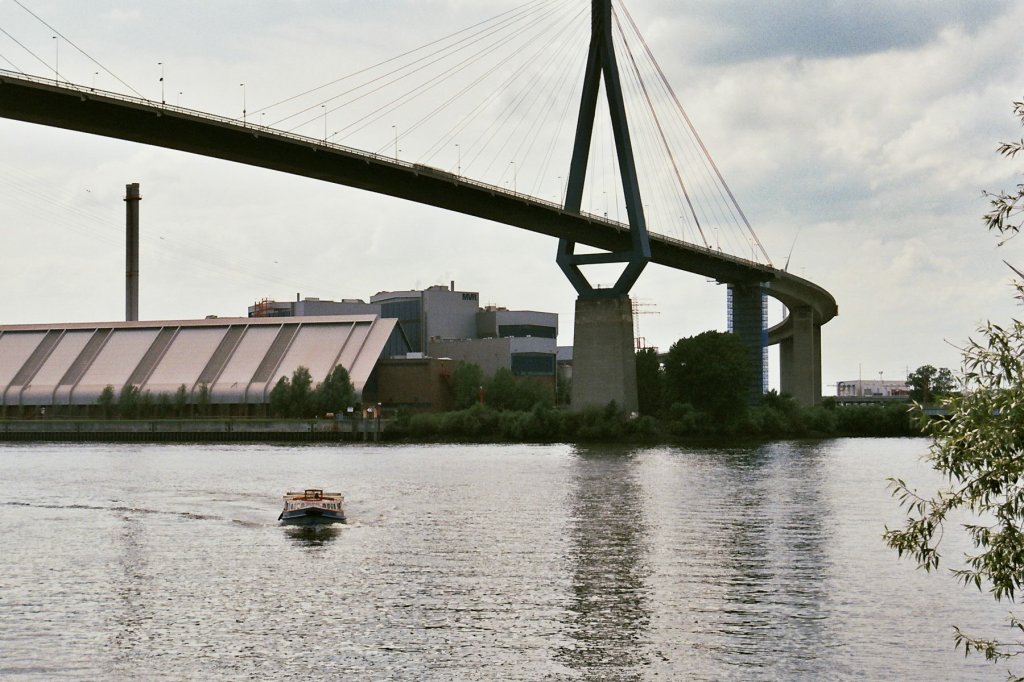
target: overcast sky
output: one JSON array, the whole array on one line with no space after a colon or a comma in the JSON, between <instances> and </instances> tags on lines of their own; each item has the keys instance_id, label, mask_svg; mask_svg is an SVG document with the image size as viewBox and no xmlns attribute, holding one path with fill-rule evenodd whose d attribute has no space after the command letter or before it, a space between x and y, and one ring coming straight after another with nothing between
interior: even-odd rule
<instances>
[{"instance_id":1,"label":"overcast sky","mask_svg":"<svg viewBox=\"0 0 1024 682\"><path fill-rule=\"evenodd\" d=\"M1015 240L999 249L980 221L987 205L982 190L1009 190L1021 181L1022 160L1006 161L994 152L999 142L1022 136L1011 102L1024 98L1024 58L1018 42L1024 3L1002 0L947 1L743 2L731 0L629 0L628 7L776 266L790 258L789 270L827 288L838 300L840 315L822 330L825 394L841 379L900 378L924 363L959 369L959 346L984 319L1004 321L1018 314L1003 259L1024 266L1024 251ZM560 313L560 344L571 344L574 291L555 264L553 239L356 190L160 149L0 119L0 265L5 293L0 324L119 320L124 315L123 192L126 183L141 182L143 241L140 316L147 320L242 315L257 298L367 298L378 291L446 284L481 293L481 303ZM231 117L240 114L243 82L249 112L519 5L501 0L195 2L20 0L61 34L146 97L159 99L161 71L166 101ZM638 333L663 350L679 338L726 325L725 289L694 275L650 266L633 291L642 304ZM127 90L11 0L0 0L0 27L36 54L40 62L0 31L0 67L52 77L55 60L65 79L106 89ZM382 122L377 136L387 142L391 126ZM780 316L779 303L770 302L773 321Z\"/></svg>"}]
</instances>

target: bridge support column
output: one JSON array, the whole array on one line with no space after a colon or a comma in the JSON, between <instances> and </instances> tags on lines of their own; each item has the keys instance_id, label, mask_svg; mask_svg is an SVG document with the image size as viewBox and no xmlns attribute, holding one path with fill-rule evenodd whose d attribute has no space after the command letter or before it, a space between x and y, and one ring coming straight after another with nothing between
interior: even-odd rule
<instances>
[{"instance_id":1,"label":"bridge support column","mask_svg":"<svg viewBox=\"0 0 1024 682\"><path fill-rule=\"evenodd\" d=\"M592 406L602 407L613 401L626 412L636 412L638 408L632 305L629 296L610 297L582 297L577 299L575 311L572 391L571 400L572 409L577 410Z\"/></svg>"},{"instance_id":2,"label":"bridge support column","mask_svg":"<svg viewBox=\"0 0 1024 682\"><path fill-rule=\"evenodd\" d=\"M750 365L753 371L748 396L751 405L759 405L767 388L767 297L761 284L729 284L728 289L729 313L728 318L728 330L738 336L746 349Z\"/></svg>"},{"instance_id":3,"label":"bridge support column","mask_svg":"<svg viewBox=\"0 0 1024 682\"><path fill-rule=\"evenodd\" d=\"M793 335L780 343L780 392L792 395L800 404L813 405L820 403L822 393L821 386L821 349L820 326L815 324L812 310L808 305L789 309L789 313L793 320Z\"/></svg>"}]
</instances>

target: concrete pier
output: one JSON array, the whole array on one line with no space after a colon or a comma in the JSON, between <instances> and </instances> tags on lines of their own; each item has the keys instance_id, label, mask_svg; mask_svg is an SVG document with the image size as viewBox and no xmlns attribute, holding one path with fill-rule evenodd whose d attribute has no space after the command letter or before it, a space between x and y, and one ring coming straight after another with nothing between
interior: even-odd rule
<instances>
[{"instance_id":1,"label":"concrete pier","mask_svg":"<svg viewBox=\"0 0 1024 682\"><path fill-rule=\"evenodd\" d=\"M780 388L782 393L790 394L803 405L814 405L820 403L822 394L821 379L821 345L820 326L815 323L812 309L808 306L792 307L789 312L793 320L793 334L780 342Z\"/></svg>"},{"instance_id":2,"label":"concrete pier","mask_svg":"<svg viewBox=\"0 0 1024 682\"><path fill-rule=\"evenodd\" d=\"M573 370L571 405L575 411L591 406L603 407L613 401L626 412L636 412L638 408L632 305L629 296L602 298L589 297L577 299L575 310Z\"/></svg>"}]
</instances>

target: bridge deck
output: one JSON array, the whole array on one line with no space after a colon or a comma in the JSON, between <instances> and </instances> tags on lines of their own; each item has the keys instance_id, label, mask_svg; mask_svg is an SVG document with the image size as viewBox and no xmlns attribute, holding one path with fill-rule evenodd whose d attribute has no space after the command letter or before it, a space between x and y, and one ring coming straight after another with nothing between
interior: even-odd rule
<instances>
[{"instance_id":1,"label":"bridge deck","mask_svg":"<svg viewBox=\"0 0 1024 682\"><path fill-rule=\"evenodd\" d=\"M631 249L629 226L586 213L569 212L556 204L439 170L297 135L161 103L0 71L0 117L94 134L203 155L340 184L442 208L613 252ZM810 306L817 324L824 324L837 314L836 300L823 288L776 268L656 234L651 234L652 262L694 273L725 283L769 282L768 293L788 307ZM772 330L773 343L789 334L786 321Z\"/></svg>"}]
</instances>

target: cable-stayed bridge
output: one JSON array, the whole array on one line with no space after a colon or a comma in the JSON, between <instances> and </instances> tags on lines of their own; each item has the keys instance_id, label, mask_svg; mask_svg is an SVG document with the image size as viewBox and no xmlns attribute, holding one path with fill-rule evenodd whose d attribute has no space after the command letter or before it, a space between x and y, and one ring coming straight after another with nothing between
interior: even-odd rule
<instances>
[{"instance_id":1,"label":"cable-stayed bridge","mask_svg":"<svg viewBox=\"0 0 1024 682\"><path fill-rule=\"evenodd\" d=\"M454 169L403 159L399 147L410 141L393 125L394 148L365 151L333 142L341 131L328 131L328 104L303 104L291 118L306 116L304 133L282 129L280 121L264 126L265 111L247 112L243 101L241 117L222 117L138 96L125 95L66 82L55 67L53 79L0 71L0 116L194 153L337 183L456 211L559 238L562 268L616 262L656 263L698 274L732 286L732 316L738 328L748 328L746 343L759 355L764 343L781 343L781 389L808 403L820 397L820 326L836 315L836 303L823 288L772 266L741 211L726 201L700 212L700 196L733 199L712 161L704 167L714 182L714 192L685 180L682 156L671 154L670 129L662 122L647 131L655 149L667 150L660 162L635 163L621 154L621 130L613 130L615 154L609 155L614 174L623 177L622 189L613 181L611 190L625 195L612 211L584 211L582 198L599 186L586 172L601 163L587 133L579 131L609 117L616 129L613 96L607 112L586 106L588 81L593 101L603 85L607 95L610 73L605 61L612 52L611 20L602 27L595 17L610 3L592 0L591 47L575 135L571 166L562 171L566 179L558 202L531 195L524 162L498 163L505 181L486 181L470 177L463 163L461 146ZM707 234L725 231L707 217L716 213L749 233L732 253L711 242ZM781 301L790 314L766 334L761 331L764 293ZM655 215L662 203L678 214L683 234L668 235L659 230L667 221L651 220L652 230L646 235L646 216ZM437 78L424 73L423 58L408 62L403 77L421 85ZM650 87L627 83L619 92L632 90L643 104L640 111L654 109ZM629 293L579 287L581 300ZM466 40L460 39L449 49L464 61L479 61L479 55L464 53ZM638 192L630 205L628 176L632 175L636 187L645 190L641 205ZM648 242L637 254L638 219ZM624 203L629 222L614 220L619 204ZM575 254L573 245L591 246L600 253ZM579 71L570 69L557 83L579 78ZM670 178L661 185L644 181L657 174ZM308 134L323 118L323 137ZM598 327L597 338L613 336L608 327ZM466 166L480 155L466 148ZM550 14L530 15L532 22L551 18ZM542 154L549 164L555 155L550 147ZM541 113L556 110L550 105L537 107ZM637 74L635 52L627 52ZM628 107L623 106L619 116L625 122ZM426 62L437 61L437 47ZM380 75L368 82L378 88ZM624 22L617 22L620 41ZM367 113L353 119L365 123ZM480 32L469 34L480 43ZM397 79L395 67L387 78Z\"/></svg>"}]
</instances>

